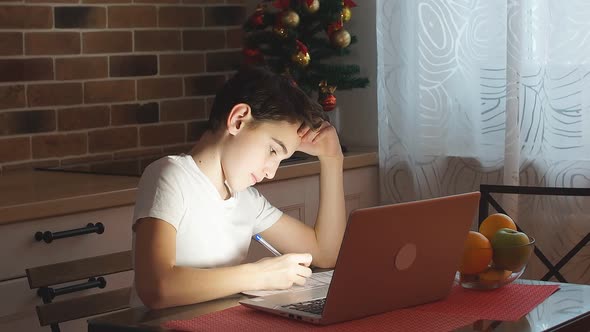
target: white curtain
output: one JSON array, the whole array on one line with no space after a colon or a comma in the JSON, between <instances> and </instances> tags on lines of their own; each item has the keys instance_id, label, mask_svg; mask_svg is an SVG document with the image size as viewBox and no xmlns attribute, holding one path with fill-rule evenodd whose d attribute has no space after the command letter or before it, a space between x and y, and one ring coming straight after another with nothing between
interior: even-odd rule
<instances>
[{"instance_id":1,"label":"white curtain","mask_svg":"<svg viewBox=\"0 0 590 332\"><path fill-rule=\"evenodd\" d=\"M590 187L590 0L556 0L377 0L378 105L379 109L379 149L383 202L399 202L477 190L480 183L558 187ZM590 231L590 198L568 198L551 196L511 197L504 195L500 202L525 230L537 238L537 244L554 264ZM569 281L590 283L590 246L586 247L561 270ZM540 277L548 270L534 260L528 267L529 276Z\"/></svg>"}]
</instances>

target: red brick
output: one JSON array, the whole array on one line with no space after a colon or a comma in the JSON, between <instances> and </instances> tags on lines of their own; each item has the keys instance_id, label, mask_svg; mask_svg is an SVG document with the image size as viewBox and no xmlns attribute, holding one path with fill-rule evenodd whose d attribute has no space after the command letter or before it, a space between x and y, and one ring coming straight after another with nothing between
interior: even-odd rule
<instances>
[{"instance_id":1,"label":"red brick","mask_svg":"<svg viewBox=\"0 0 590 332\"><path fill-rule=\"evenodd\" d=\"M170 6L168 7L164 6L159 8L158 15L158 23L160 27L198 27L202 26L203 22L203 12L202 8L198 7L190 7L186 6L176 7Z\"/></svg>"},{"instance_id":2,"label":"red brick","mask_svg":"<svg viewBox=\"0 0 590 332\"><path fill-rule=\"evenodd\" d=\"M159 121L159 105L155 101L150 103L140 104L124 104L112 105L111 110L111 125L116 126L121 125L134 124L153 123Z\"/></svg>"},{"instance_id":3,"label":"red brick","mask_svg":"<svg viewBox=\"0 0 590 332\"><path fill-rule=\"evenodd\" d=\"M184 3L191 4L225 4L225 0L183 0L182 2Z\"/></svg>"},{"instance_id":4,"label":"red brick","mask_svg":"<svg viewBox=\"0 0 590 332\"><path fill-rule=\"evenodd\" d=\"M83 53L109 53L132 52L132 33L129 31L99 31L97 32L83 32L82 36L83 44Z\"/></svg>"},{"instance_id":5,"label":"red brick","mask_svg":"<svg viewBox=\"0 0 590 332\"><path fill-rule=\"evenodd\" d=\"M108 9L108 14L109 28L139 28L156 27L157 23L157 10L155 6L110 6Z\"/></svg>"},{"instance_id":6,"label":"red brick","mask_svg":"<svg viewBox=\"0 0 590 332\"><path fill-rule=\"evenodd\" d=\"M122 55L120 56L111 56L109 59L109 75L112 77L143 76L153 76L157 74L158 70L158 60L156 55Z\"/></svg>"},{"instance_id":7,"label":"red brick","mask_svg":"<svg viewBox=\"0 0 590 332\"><path fill-rule=\"evenodd\" d=\"M24 0L25 3L39 3L56 4L60 4L65 3L74 4L79 2L79 0Z\"/></svg>"},{"instance_id":8,"label":"red brick","mask_svg":"<svg viewBox=\"0 0 590 332\"><path fill-rule=\"evenodd\" d=\"M208 72L226 71L230 71L234 70L238 67L242 60L242 51L227 51L223 52L208 53L206 56L206 68Z\"/></svg>"},{"instance_id":9,"label":"red brick","mask_svg":"<svg viewBox=\"0 0 590 332\"><path fill-rule=\"evenodd\" d=\"M18 138L14 138L0 139L0 163L5 162L17 161L22 160L26 160L31 158L31 146L29 137L20 137Z\"/></svg>"},{"instance_id":10,"label":"red brick","mask_svg":"<svg viewBox=\"0 0 590 332\"><path fill-rule=\"evenodd\" d=\"M140 3L159 4L174 4L179 3L182 1L180 0L134 0L134 3Z\"/></svg>"},{"instance_id":11,"label":"red brick","mask_svg":"<svg viewBox=\"0 0 590 332\"><path fill-rule=\"evenodd\" d=\"M123 128L115 128L92 131L88 133L89 144L89 152L94 153L99 152L114 151L137 147L138 140L137 129L136 127L125 127Z\"/></svg>"},{"instance_id":12,"label":"red brick","mask_svg":"<svg viewBox=\"0 0 590 332\"><path fill-rule=\"evenodd\" d=\"M239 28L234 28L236 29L226 29L226 34L227 48L241 48L243 47L244 39L244 33L243 29Z\"/></svg>"},{"instance_id":13,"label":"red brick","mask_svg":"<svg viewBox=\"0 0 590 332\"><path fill-rule=\"evenodd\" d=\"M139 100L169 98L182 96L183 92L183 84L181 78L171 77L173 78L164 78L142 79L137 81L137 96Z\"/></svg>"},{"instance_id":14,"label":"red brick","mask_svg":"<svg viewBox=\"0 0 590 332\"><path fill-rule=\"evenodd\" d=\"M0 86L0 109L18 108L22 108L26 106L25 91L25 85L10 85L8 86Z\"/></svg>"},{"instance_id":15,"label":"red brick","mask_svg":"<svg viewBox=\"0 0 590 332\"><path fill-rule=\"evenodd\" d=\"M50 55L73 54L79 54L81 49L80 40L80 34L76 32L37 32L33 33L25 33L25 54L30 55Z\"/></svg>"},{"instance_id":16,"label":"red brick","mask_svg":"<svg viewBox=\"0 0 590 332\"><path fill-rule=\"evenodd\" d=\"M58 130L60 131L77 130L90 128L105 127L110 124L110 110L108 106L100 106L80 107L70 108L58 110Z\"/></svg>"},{"instance_id":17,"label":"red brick","mask_svg":"<svg viewBox=\"0 0 590 332\"><path fill-rule=\"evenodd\" d=\"M6 5L0 7L0 29L49 29L53 27L53 16L52 7L46 6L24 6L18 5L14 6Z\"/></svg>"},{"instance_id":18,"label":"red brick","mask_svg":"<svg viewBox=\"0 0 590 332\"><path fill-rule=\"evenodd\" d=\"M179 124L156 125L150 126L145 126L140 128L140 146L172 145L170 144L185 143L185 125L181 123Z\"/></svg>"},{"instance_id":19,"label":"red brick","mask_svg":"<svg viewBox=\"0 0 590 332\"><path fill-rule=\"evenodd\" d=\"M55 59L56 73L56 80L75 80L84 79L103 78L108 76L108 61L107 57L76 57L74 58L59 58Z\"/></svg>"},{"instance_id":20,"label":"red brick","mask_svg":"<svg viewBox=\"0 0 590 332\"><path fill-rule=\"evenodd\" d=\"M28 105L32 107L35 106L61 105L73 105L82 103L82 85L79 83L53 83L49 84L45 84L29 85L27 89Z\"/></svg>"},{"instance_id":21,"label":"red brick","mask_svg":"<svg viewBox=\"0 0 590 332\"><path fill-rule=\"evenodd\" d=\"M154 51L177 50L181 50L181 35L180 31L156 30L141 30L139 31L135 31L135 51Z\"/></svg>"},{"instance_id":22,"label":"red brick","mask_svg":"<svg viewBox=\"0 0 590 332\"><path fill-rule=\"evenodd\" d=\"M113 80L109 81L84 82L84 103L90 103L117 102L135 100L135 85L133 80Z\"/></svg>"},{"instance_id":23,"label":"red brick","mask_svg":"<svg viewBox=\"0 0 590 332\"><path fill-rule=\"evenodd\" d=\"M205 8L204 15L205 20L204 23L205 26L228 26L241 25L245 22L247 15L245 7L241 6L212 6Z\"/></svg>"},{"instance_id":24,"label":"red brick","mask_svg":"<svg viewBox=\"0 0 590 332\"><path fill-rule=\"evenodd\" d=\"M85 4L129 4L135 2L132 0L82 0L81 2Z\"/></svg>"},{"instance_id":25,"label":"red brick","mask_svg":"<svg viewBox=\"0 0 590 332\"><path fill-rule=\"evenodd\" d=\"M19 32L4 32L0 34L0 56L23 55L23 33Z\"/></svg>"},{"instance_id":26,"label":"red brick","mask_svg":"<svg viewBox=\"0 0 590 332\"><path fill-rule=\"evenodd\" d=\"M204 50L221 49L225 48L225 34L223 30L189 30L187 31L183 31L182 37L183 41L183 50Z\"/></svg>"},{"instance_id":27,"label":"red brick","mask_svg":"<svg viewBox=\"0 0 590 332\"><path fill-rule=\"evenodd\" d=\"M74 133L72 134L61 134L36 136L32 137L32 146L33 158L39 158L60 157L72 155L79 155L87 153L87 133Z\"/></svg>"},{"instance_id":28,"label":"red brick","mask_svg":"<svg viewBox=\"0 0 590 332\"><path fill-rule=\"evenodd\" d=\"M52 80L54 75L53 72L53 62L51 58L40 58L24 59L18 58L20 59L0 59L0 82L30 81L41 80Z\"/></svg>"},{"instance_id":29,"label":"red brick","mask_svg":"<svg viewBox=\"0 0 590 332\"><path fill-rule=\"evenodd\" d=\"M106 8L95 6L60 6L54 8L54 22L55 28L62 29L98 29L106 27Z\"/></svg>"},{"instance_id":30,"label":"red brick","mask_svg":"<svg viewBox=\"0 0 590 332\"><path fill-rule=\"evenodd\" d=\"M205 106L205 99L199 98L194 98L192 99L166 100L161 102L161 121L174 121L191 120L206 119L207 113Z\"/></svg>"},{"instance_id":31,"label":"red brick","mask_svg":"<svg viewBox=\"0 0 590 332\"><path fill-rule=\"evenodd\" d=\"M163 75L176 74L199 73L204 72L205 67L204 62L204 58L203 54L192 54L164 54L160 55L160 74Z\"/></svg>"},{"instance_id":32,"label":"red brick","mask_svg":"<svg viewBox=\"0 0 590 332\"><path fill-rule=\"evenodd\" d=\"M223 85L226 80L225 75L208 75L204 76L194 76L185 78L185 96L200 96L215 95L219 88Z\"/></svg>"},{"instance_id":33,"label":"red brick","mask_svg":"<svg viewBox=\"0 0 590 332\"><path fill-rule=\"evenodd\" d=\"M10 135L27 134L43 132L54 131L56 127L56 116L54 110L22 110L20 111L4 112L0 113L0 135Z\"/></svg>"}]
</instances>

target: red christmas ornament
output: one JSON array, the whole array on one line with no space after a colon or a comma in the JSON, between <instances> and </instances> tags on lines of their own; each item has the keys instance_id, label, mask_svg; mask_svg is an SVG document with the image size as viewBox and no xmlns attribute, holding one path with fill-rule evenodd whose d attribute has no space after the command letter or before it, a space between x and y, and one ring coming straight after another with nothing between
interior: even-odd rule
<instances>
[{"instance_id":1,"label":"red christmas ornament","mask_svg":"<svg viewBox=\"0 0 590 332\"><path fill-rule=\"evenodd\" d=\"M319 100L320 105L322 105L324 111L328 112L333 110L336 106L336 98L334 95L330 94L331 95L327 95L323 100Z\"/></svg>"},{"instance_id":2,"label":"red christmas ornament","mask_svg":"<svg viewBox=\"0 0 590 332\"><path fill-rule=\"evenodd\" d=\"M318 97L318 101L322 106L324 111L328 112L333 110L336 106L336 98L334 95L335 89L336 91L336 86L329 86L326 80L322 80L319 85Z\"/></svg>"},{"instance_id":3,"label":"red christmas ornament","mask_svg":"<svg viewBox=\"0 0 590 332\"><path fill-rule=\"evenodd\" d=\"M249 25L253 27L261 27L264 23L264 7L260 4L259 4L256 9L254 13L250 16L249 21Z\"/></svg>"},{"instance_id":4,"label":"red christmas ornament","mask_svg":"<svg viewBox=\"0 0 590 332\"><path fill-rule=\"evenodd\" d=\"M352 8L357 6L357 5L354 1L350 0L343 0L343 5L346 7Z\"/></svg>"},{"instance_id":5,"label":"red christmas ornament","mask_svg":"<svg viewBox=\"0 0 590 332\"><path fill-rule=\"evenodd\" d=\"M277 0L273 2L273 6L278 9L280 9L282 10L290 7L290 0Z\"/></svg>"},{"instance_id":6,"label":"red christmas ornament","mask_svg":"<svg viewBox=\"0 0 590 332\"><path fill-rule=\"evenodd\" d=\"M297 51L296 53L292 55L292 61L296 62L298 64L303 67L306 67L309 63L311 59L308 51L307 46L298 40L296 40L297 47Z\"/></svg>"},{"instance_id":7,"label":"red christmas ornament","mask_svg":"<svg viewBox=\"0 0 590 332\"><path fill-rule=\"evenodd\" d=\"M259 49L245 48L243 50L244 58L244 62L247 64L257 64L263 62L264 59L262 54Z\"/></svg>"},{"instance_id":8,"label":"red christmas ornament","mask_svg":"<svg viewBox=\"0 0 590 332\"><path fill-rule=\"evenodd\" d=\"M336 21L338 22L334 22L328 25L327 32L328 36L331 37L333 33L343 28L343 25L341 21Z\"/></svg>"}]
</instances>

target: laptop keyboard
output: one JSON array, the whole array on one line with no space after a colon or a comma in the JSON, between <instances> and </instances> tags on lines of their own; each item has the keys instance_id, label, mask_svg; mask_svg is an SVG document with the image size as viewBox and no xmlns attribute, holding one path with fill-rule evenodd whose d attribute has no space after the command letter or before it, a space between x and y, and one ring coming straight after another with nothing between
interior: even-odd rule
<instances>
[{"instance_id":1,"label":"laptop keyboard","mask_svg":"<svg viewBox=\"0 0 590 332\"><path fill-rule=\"evenodd\" d=\"M326 298L317 299L308 301L300 302L282 306L283 308L301 311L307 312L320 315L323 311L326 299Z\"/></svg>"}]
</instances>

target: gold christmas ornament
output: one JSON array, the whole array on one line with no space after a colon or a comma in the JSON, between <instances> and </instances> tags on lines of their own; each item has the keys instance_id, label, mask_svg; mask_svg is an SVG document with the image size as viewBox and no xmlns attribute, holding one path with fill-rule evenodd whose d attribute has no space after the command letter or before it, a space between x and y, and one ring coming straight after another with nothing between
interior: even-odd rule
<instances>
[{"instance_id":1,"label":"gold christmas ornament","mask_svg":"<svg viewBox=\"0 0 590 332\"><path fill-rule=\"evenodd\" d=\"M286 38L287 36L287 30L282 27L274 27L273 30L278 36L282 38Z\"/></svg>"},{"instance_id":2,"label":"gold christmas ornament","mask_svg":"<svg viewBox=\"0 0 590 332\"><path fill-rule=\"evenodd\" d=\"M343 48L345 48L350 45L351 39L349 32L344 29L340 29L332 33L330 40L331 39L332 44L336 47Z\"/></svg>"},{"instance_id":3,"label":"gold christmas ornament","mask_svg":"<svg viewBox=\"0 0 590 332\"><path fill-rule=\"evenodd\" d=\"M341 17L344 22L348 22L351 18L352 17L352 13L349 7L343 7L341 15Z\"/></svg>"},{"instance_id":4,"label":"gold christmas ornament","mask_svg":"<svg viewBox=\"0 0 590 332\"><path fill-rule=\"evenodd\" d=\"M298 26L300 20L299 16L295 11L291 10L287 10L282 14L281 21L283 25L290 28L294 28Z\"/></svg>"},{"instance_id":5,"label":"gold christmas ornament","mask_svg":"<svg viewBox=\"0 0 590 332\"><path fill-rule=\"evenodd\" d=\"M298 52L292 56L292 61L293 61L298 64L302 67L306 67L309 63L310 61L310 57L309 53L306 52L306 53L300 51Z\"/></svg>"},{"instance_id":6,"label":"gold christmas ornament","mask_svg":"<svg viewBox=\"0 0 590 332\"><path fill-rule=\"evenodd\" d=\"M311 5L310 3L309 5L307 0L304 1L304 6L307 11L307 12L312 14L318 11L320 6L319 0L315 0L311 1Z\"/></svg>"}]
</instances>

